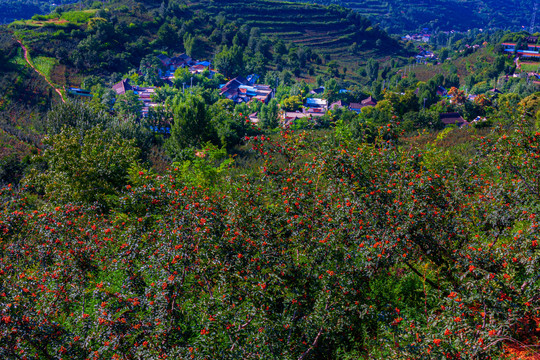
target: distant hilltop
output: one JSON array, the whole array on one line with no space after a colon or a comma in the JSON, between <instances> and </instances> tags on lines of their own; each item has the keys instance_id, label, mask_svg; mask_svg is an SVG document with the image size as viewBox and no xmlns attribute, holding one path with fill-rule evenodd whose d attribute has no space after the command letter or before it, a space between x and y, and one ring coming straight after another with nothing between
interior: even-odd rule
<instances>
[{"instance_id":1,"label":"distant hilltop","mask_svg":"<svg viewBox=\"0 0 540 360\"><path fill-rule=\"evenodd\" d=\"M463 0L457 1L429 0L412 0L408 1L390 0L381 1L373 0L345 0L341 1L327 0L292 0L299 2L310 2L328 5L335 4L352 9L367 17L375 23L379 23L381 27L392 33L400 34L425 28L436 30L447 31L453 30L464 31L475 28L496 28L516 31L524 29L530 31L533 24L532 33L537 30L537 24L534 18L538 8L533 1L514 0Z\"/></svg>"},{"instance_id":2,"label":"distant hilltop","mask_svg":"<svg viewBox=\"0 0 540 360\"><path fill-rule=\"evenodd\" d=\"M29 19L34 15L39 14L46 14L59 5L69 4L77 2L76 0L28 0L24 1L18 0L2 0L0 3L0 24L7 24L13 22L14 20Z\"/></svg>"}]
</instances>

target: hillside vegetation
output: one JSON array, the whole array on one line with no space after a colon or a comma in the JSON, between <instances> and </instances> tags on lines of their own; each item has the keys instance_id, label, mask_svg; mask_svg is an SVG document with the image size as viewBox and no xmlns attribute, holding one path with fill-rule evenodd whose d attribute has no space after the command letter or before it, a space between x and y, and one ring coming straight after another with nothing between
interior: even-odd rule
<instances>
[{"instance_id":1,"label":"hillside vegetation","mask_svg":"<svg viewBox=\"0 0 540 360\"><path fill-rule=\"evenodd\" d=\"M361 58L384 53L395 52L398 48L397 43L365 17L337 6L325 7L280 1L256 0L248 3L238 0L227 1L223 0L202 0L193 3L194 8L207 11L212 14L223 14L226 19L233 19L242 24L259 28L264 35L292 42L297 45L307 46L317 50L322 54L329 54L332 58L342 62L356 62ZM356 43L359 50L351 51L351 46Z\"/></svg>"},{"instance_id":2,"label":"hillside vegetation","mask_svg":"<svg viewBox=\"0 0 540 360\"><path fill-rule=\"evenodd\" d=\"M249 152L264 165L234 170L231 161L215 167L215 150L205 145L204 157L177 163L160 176L140 164L135 143L99 126L85 129L68 125L47 139L48 148L35 159L20 188L9 185L0 189L0 246L0 357L39 359L63 358L76 359L313 359L500 359L506 342L529 345L530 358L537 356L540 254L538 243L540 133L518 114L468 145L446 149L439 146L446 136L454 137L458 130L448 129L424 147L402 146L395 120L378 129L381 136L371 144L349 140L339 135L323 137L306 131L244 137ZM472 129L461 136L475 137Z\"/></svg>"},{"instance_id":3,"label":"hillside vegetation","mask_svg":"<svg viewBox=\"0 0 540 360\"><path fill-rule=\"evenodd\" d=\"M534 7L531 1L517 0L504 1L500 0L482 0L478 1L468 0L457 1L453 0L446 1L438 0L412 0L408 1L388 0L384 1L368 0L309 0L312 2L324 4L335 4L352 9L368 17L375 23L380 23L382 27L393 33L401 33L405 31L412 31L424 28L444 30L457 30L461 31L476 28L495 28L518 30L523 26L529 28Z\"/></svg>"},{"instance_id":4,"label":"hillside vegetation","mask_svg":"<svg viewBox=\"0 0 540 360\"><path fill-rule=\"evenodd\" d=\"M2 0L0 3L0 24L6 24L19 19L28 19L36 14L45 14L58 5L72 3L76 0Z\"/></svg>"},{"instance_id":5,"label":"hillside vegetation","mask_svg":"<svg viewBox=\"0 0 540 360\"><path fill-rule=\"evenodd\" d=\"M405 53L397 42L364 17L345 8L262 0L256 0L247 5L237 1L198 1L187 4L179 1L169 1L168 5L157 1L138 2L123 0L116 0L105 4L98 2L65 6L48 15L35 15L31 19L16 21L8 26L16 38L24 42L33 57L48 58L53 66L48 70L57 85L80 85L83 77L93 74L102 76L126 72L133 68L138 68L143 57L161 52L171 54L185 52L194 58L212 60L215 55L227 47L239 45L239 56L255 56L258 60L245 72L256 72L262 75L268 70L278 70L289 69L297 76L308 73L312 76L324 71L325 64L334 59L340 66L351 67L370 58ZM56 76L58 67L65 76Z\"/></svg>"},{"instance_id":6,"label":"hillside vegetation","mask_svg":"<svg viewBox=\"0 0 540 360\"><path fill-rule=\"evenodd\" d=\"M528 34L476 34L472 31L441 42L446 49L419 49L411 40L404 49L361 15L345 8L259 0L244 4L234 1L152 1L114 0L57 7L53 13L16 21L0 31L0 359L65 359L235 359L333 360L338 359L502 359L511 345L537 359L540 342L540 222L540 94L531 74L520 72L499 42L512 39L522 44ZM183 61L172 75L165 67L169 58L209 60L212 64ZM85 91L66 91L64 100L54 92L63 86L80 85ZM232 84L245 82L260 75L257 83L232 89Z\"/></svg>"}]
</instances>

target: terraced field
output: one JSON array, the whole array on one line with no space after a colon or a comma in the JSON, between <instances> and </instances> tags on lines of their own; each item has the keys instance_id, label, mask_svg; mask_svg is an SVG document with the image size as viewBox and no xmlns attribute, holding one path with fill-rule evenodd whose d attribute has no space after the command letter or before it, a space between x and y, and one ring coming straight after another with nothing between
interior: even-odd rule
<instances>
[{"instance_id":1,"label":"terraced field","mask_svg":"<svg viewBox=\"0 0 540 360\"><path fill-rule=\"evenodd\" d=\"M350 54L349 48L354 42L359 45L362 54L368 51L372 53L375 51L382 55L389 52L399 50L399 45L384 32L373 26L368 19L358 14L336 6L327 7L311 4L278 1L256 0L248 3L237 0L201 0L189 4L195 8L203 10L213 14L225 13L227 19L236 20L241 24L260 28L262 34L316 49L322 54L328 54L333 58L343 63L352 62L358 62L362 56ZM374 0L373 4L380 4Z\"/></svg>"},{"instance_id":2,"label":"terraced field","mask_svg":"<svg viewBox=\"0 0 540 360\"><path fill-rule=\"evenodd\" d=\"M370 0L366 0L362 2L356 1L342 1L341 6L347 7L359 12L363 15L368 16L378 16L376 17L388 16L390 10L389 7L389 2L385 1Z\"/></svg>"}]
</instances>

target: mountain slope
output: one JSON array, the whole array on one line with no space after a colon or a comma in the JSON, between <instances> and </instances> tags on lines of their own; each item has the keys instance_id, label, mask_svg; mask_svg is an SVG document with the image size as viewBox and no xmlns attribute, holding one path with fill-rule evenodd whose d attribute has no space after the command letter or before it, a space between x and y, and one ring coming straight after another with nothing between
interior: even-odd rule
<instances>
[{"instance_id":1,"label":"mountain slope","mask_svg":"<svg viewBox=\"0 0 540 360\"><path fill-rule=\"evenodd\" d=\"M308 0L311 2L323 4L335 4L352 9L368 17L375 23L380 23L382 27L393 33L401 33L405 31L412 31L424 28L447 30L467 30L473 28L498 28L514 30L520 30L523 26L529 30L535 2L523 0L510 0L506 1L500 0L410 0L406 1L392 0L379 1L373 0Z\"/></svg>"},{"instance_id":2,"label":"mountain slope","mask_svg":"<svg viewBox=\"0 0 540 360\"><path fill-rule=\"evenodd\" d=\"M58 5L76 2L74 0L0 0L0 24L6 24L18 19L28 19L37 14L44 14L49 12L53 8Z\"/></svg>"},{"instance_id":3,"label":"mountain slope","mask_svg":"<svg viewBox=\"0 0 540 360\"><path fill-rule=\"evenodd\" d=\"M234 20L241 24L259 28L262 34L316 49L322 54L326 54L341 62L357 61L359 56L350 52L350 47L355 43L360 47L362 52L369 52L370 56L377 52L386 53L399 50L398 43L364 17L337 6L325 7L317 6L304 3L300 4L282 1L256 0L248 2L238 0L200 0L192 3L194 9L203 10L215 15L222 14L228 19Z\"/></svg>"},{"instance_id":4,"label":"mountain slope","mask_svg":"<svg viewBox=\"0 0 540 360\"><path fill-rule=\"evenodd\" d=\"M368 19L350 10L336 6L326 7L318 5L266 0L255 0L247 4L234 0L198 0L187 4L179 1L170 1L166 6L164 2L148 0L144 2L128 0L112 0L93 9L80 4L67 6L46 16L35 16L29 20L13 22L10 27L17 39L23 42L33 58L39 58L46 67L40 70L55 87L80 85L83 78L93 74L109 80L110 75L117 74L109 81L118 81L117 76L140 67L142 57L165 51L169 55L186 51L192 58L212 60L215 54L224 48L239 44L246 59L252 59L259 55L256 66L245 71L263 73L269 69L276 70L289 69L297 74L323 70L313 68L333 60L350 69L369 58L375 58L405 53L399 43L378 27L372 25Z\"/></svg>"}]
</instances>

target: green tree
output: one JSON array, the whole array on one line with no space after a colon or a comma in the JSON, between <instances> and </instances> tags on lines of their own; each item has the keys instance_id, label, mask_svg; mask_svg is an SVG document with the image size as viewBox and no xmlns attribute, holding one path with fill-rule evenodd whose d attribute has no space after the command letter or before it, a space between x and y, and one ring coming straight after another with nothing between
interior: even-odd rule
<instances>
[{"instance_id":1,"label":"green tree","mask_svg":"<svg viewBox=\"0 0 540 360\"><path fill-rule=\"evenodd\" d=\"M267 106L263 104L259 113L259 118L261 123L260 125L264 128L268 129L272 129L276 128L279 124L279 108L277 99L272 99Z\"/></svg>"},{"instance_id":2,"label":"green tree","mask_svg":"<svg viewBox=\"0 0 540 360\"><path fill-rule=\"evenodd\" d=\"M132 90L128 90L123 94L119 95L116 100L113 107L120 117L127 117L131 116L136 117L140 117L143 105L138 96Z\"/></svg>"},{"instance_id":3,"label":"green tree","mask_svg":"<svg viewBox=\"0 0 540 360\"><path fill-rule=\"evenodd\" d=\"M396 115L401 116L409 112L417 112L419 109L419 99L416 95L412 90L408 90L402 95L391 92L387 92L384 97L391 102L393 107L396 112Z\"/></svg>"},{"instance_id":4,"label":"green tree","mask_svg":"<svg viewBox=\"0 0 540 360\"><path fill-rule=\"evenodd\" d=\"M233 46L230 48L224 46L221 52L217 53L214 59L214 64L218 70L226 76L230 78L241 74L244 70L243 55L242 49L238 46Z\"/></svg>"},{"instance_id":5,"label":"green tree","mask_svg":"<svg viewBox=\"0 0 540 360\"><path fill-rule=\"evenodd\" d=\"M324 87L325 85L325 90L324 95L330 104L331 103L336 100L339 94L340 87L336 79L332 78L325 82Z\"/></svg>"},{"instance_id":6,"label":"green tree","mask_svg":"<svg viewBox=\"0 0 540 360\"><path fill-rule=\"evenodd\" d=\"M445 62L449 55L449 50L446 48L442 48L439 53L439 60L441 63Z\"/></svg>"},{"instance_id":7,"label":"green tree","mask_svg":"<svg viewBox=\"0 0 540 360\"><path fill-rule=\"evenodd\" d=\"M287 49L284 43L280 38L274 45L274 52L280 55L284 55L287 53Z\"/></svg>"},{"instance_id":8,"label":"green tree","mask_svg":"<svg viewBox=\"0 0 540 360\"><path fill-rule=\"evenodd\" d=\"M328 68L327 70L327 74L330 78L334 78L339 76L339 65L334 59L327 64Z\"/></svg>"},{"instance_id":9,"label":"green tree","mask_svg":"<svg viewBox=\"0 0 540 360\"><path fill-rule=\"evenodd\" d=\"M0 47L0 69L2 69L3 70L8 68L9 66L9 62L5 52L3 48L2 50Z\"/></svg>"},{"instance_id":10,"label":"green tree","mask_svg":"<svg viewBox=\"0 0 540 360\"><path fill-rule=\"evenodd\" d=\"M356 42L352 42L354 43L349 46L349 52L350 52L355 55L359 52L359 47L357 43Z\"/></svg>"},{"instance_id":11,"label":"green tree","mask_svg":"<svg viewBox=\"0 0 540 360\"><path fill-rule=\"evenodd\" d=\"M91 103L89 104L81 101L69 100L64 103L57 103L47 114L45 122L45 127L48 134L57 134L61 132L63 128L67 127L79 129L85 131L97 126L105 126L112 120L110 115L100 107L93 107Z\"/></svg>"},{"instance_id":12,"label":"green tree","mask_svg":"<svg viewBox=\"0 0 540 360\"><path fill-rule=\"evenodd\" d=\"M446 89L450 89L452 87L459 87L460 83L459 78L457 74L450 74L444 78L444 86Z\"/></svg>"},{"instance_id":13,"label":"green tree","mask_svg":"<svg viewBox=\"0 0 540 360\"><path fill-rule=\"evenodd\" d=\"M142 79L145 85L153 86L154 85L158 86L162 84L162 81L159 76L160 72L166 70L161 62L156 56L152 55L148 55L142 58L140 62L139 71L142 75Z\"/></svg>"},{"instance_id":14,"label":"green tree","mask_svg":"<svg viewBox=\"0 0 540 360\"><path fill-rule=\"evenodd\" d=\"M238 144L240 140L248 131L249 121L245 115L243 117L241 114L234 111L234 104L232 100L226 99L220 99L208 108L208 115L211 119L211 125L215 130L215 134L219 140L220 146L229 149Z\"/></svg>"},{"instance_id":15,"label":"green tree","mask_svg":"<svg viewBox=\"0 0 540 360\"><path fill-rule=\"evenodd\" d=\"M22 178L24 173L25 165L19 158L16 154L12 154L7 156L4 155L0 160L0 185L11 184L18 184Z\"/></svg>"},{"instance_id":16,"label":"green tree","mask_svg":"<svg viewBox=\"0 0 540 360\"><path fill-rule=\"evenodd\" d=\"M175 70L174 76L173 83L176 88L181 90L186 87L185 86L189 87L191 84L191 78L195 77L194 76L189 70L190 69L183 67L185 68L179 68Z\"/></svg>"},{"instance_id":17,"label":"green tree","mask_svg":"<svg viewBox=\"0 0 540 360\"><path fill-rule=\"evenodd\" d=\"M186 33L183 38L184 46L187 54L193 58L197 59L198 58L203 58L206 54L205 45L203 40L199 36L190 34L191 33Z\"/></svg>"},{"instance_id":18,"label":"green tree","mask_svg":"<svg viewBox=\"0 0 540 360\"><path fill-rule=\"evenodd\" d=\"M365 66L366 73L370 81L374 81L377 79L379 70L379 62L371 58L367 61L366 68Z\"/></svg>"},{"instance_id":19,"label":"green tree","mask_svg":"<svg viewBox=\"0 0 540 360\"><path fill-rule=\"evenodd\" d=\"M33 170L25 180L26 184L33 185L38 192L54 203L76 202L80 201L91 204L96 202L103 206L108 207L113 204L119 191L126 183L127 170L138 160L139 152L132 141L125 140L109 131L97 126L85 132L72 128L66 128L58 134L45 139L44 143L48 148L40 155L35 157L34 161L47 163L47 170Z\"/></svg>"},{"instance_id":20,"label":"green tree","mask_svg":"<svg viewBox=\"0 0 540 360\"><path fill-rule=\"evenodd\" d=\"M107 111L109 111L113 110L114 104L116 100L117 93L112 89L106 89L103 94L101 98L101 102L104 107Z\"/></svg>"},{"instance_id":21,"label":"green tree","mask_svg":"<svg viewBox=\"0 0 540 360\"><path fill-rule=\"evenodd\" d=\"M284 110L291 111L296 111L300 109L300 108L303 104L303 100L301 96L299 95L293 95L283 99L282 103L282 107Z\"/></svg>"},{"instance_id":22,"label":"green tree","mask_svg":"<svg viewBox=\"0 0 540 360\"><path fill-rule=\"evenodd\" d=\"M195 148L208 141L212 141L216 144L216 133L211 121L205 100L199 95L186 94L185 100L179 100L177 104L173 105L173 123L171 129L171 137L167 140L167 145L169 152L173 158L179 155L185 148Z\"/></svg>"},{"instance_id":23,"label":"green tree","mask_svg":"<svg viewBox=\"0 0 540 360\"><path fill-rule=\"evenodd\" d=\"M505 64L505 57L504 55L500 55L496 57L491 70L491 77L495 78L504 71L506 65Z\"/></svg>"},{"instance_id":24,"label":"green tree","mask_svg":"<svg viewBox=\"0 0 540 360\"><path fill-rule=\"evenodd\" d=\"M157 33L157 43L167 48L172 48L176 47L179 40L177 34L169 23L164 23L159 29Z\"/></svg>"}]
</instances>

